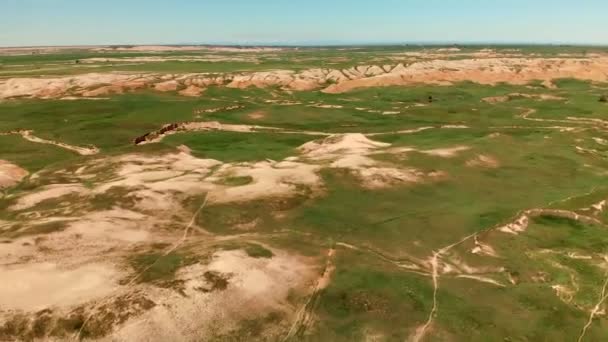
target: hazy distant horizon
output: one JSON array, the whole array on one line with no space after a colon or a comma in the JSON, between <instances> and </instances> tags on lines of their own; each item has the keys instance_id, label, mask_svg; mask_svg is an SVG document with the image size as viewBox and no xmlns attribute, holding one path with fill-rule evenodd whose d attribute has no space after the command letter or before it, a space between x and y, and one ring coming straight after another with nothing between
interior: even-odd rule
<instances>
[{"instance_id":1,"label":"hazy distant horizon","mask_svg":"<svg viewBox=\"0 0 608 342\"><path fill-rule=\"evenodd\" d=\"M361 48L370 47L403 47L407 46L412 47L481 47L487 46L506 47L562 47L566 46L579 47L592 47L599 48L608 47L608 44L594 43L571 43L567 42L559 43L535 42L434 42L429 42L328 42L305 42L283 43L279 42L275 43L255 42L242 43L232 42L194 43L135 43L113 44L88 44L66 45L0 45L0 48L66 48L109 47L140 46L163 46L224 47L258 47L293 48L338 47L336 48L345 47Z\"/></svg>"},{"instance_id":2,"label":"hazy distant horizon","mask_svg":"<svg viewBox=\"0 0 608 342\"><path fill-rule=\"evenodd\" d=\"M187 0L135 0L129 1L109 0L98 2L67 0L3 0L0 4L0 46L148 45L196 43L240 45L331 45L394 44L428 42L447 44L458 42L462 44L527 44L608 45L608 21L604 18L608 10L608 2L600 0L516 0L502 1L466 0L453 1L435 0L334 0L330 2L319 0L295 0L287 2L282 0L229 0L218 2Z\"/></svg>"}]
</instances>

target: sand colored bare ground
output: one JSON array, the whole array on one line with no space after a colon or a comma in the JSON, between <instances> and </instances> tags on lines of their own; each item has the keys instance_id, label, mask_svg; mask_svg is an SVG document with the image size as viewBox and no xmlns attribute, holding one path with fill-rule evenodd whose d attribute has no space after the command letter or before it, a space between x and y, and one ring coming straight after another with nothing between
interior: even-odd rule
<instances>
[{"instance_id":1,"label":"sand colored bare ground","mask_svg":"<svg viewBox=\"0 0 608 342\"><path fill-rule=\"evenodd\" d=\"M4 160L0 160L0 190L13 186L17 184L24 178L30 173L25 170L14 164Z\"/></svg>"},{"instance_id":2,"label":"sand colored bare ground","mask_svg":"<svg viewBox=\"0 0 608 342\"><path fill-rule=\"evenodd\" d=\"M106 96L114 94L122 94L126 91L122 87L113 85L106 86L102 86L98 88L91 90L84 91L79 95L83 96L80 98L90 99L98 99L103 98L100 96ZM73 96L69 96L63 97L60 99L70 98L74 99L79 97L71 95Z\"/></svg>"},{"instance_id":3,"label":"sand colored bare ground","mask_svg":"<svg viewBox=\"0 0 608 342\"><path fill-rule=\"evenodd\" d=\"M478 238L476 235L474 238L474 242L475 246L471 251L471 253L478 255L484 255L492 257L498 257L497 253L491 245L482 243Z\"/></svg>"},{"instance_id":4,"label":"sand colored bare ground","mask_svg":"<svg viewBox=\"0 0 608 342\"><path fill-rule=\"evenodd\" d=\"M358 133L352 134L340 134L328 137L324 139L312 141L305 144L298 148L300 152L309 157L322 159L327 158L331 158L342 153L353 154L367 154L371 151L376 149L390 146L391 144L374 141L369 139L362 134Z\"/></svg>"},{"instance_id":5,"label":"sand colored bare ground","mask_svg":"<svg viewBox=\"0 0 608 342\"><path fill-rule=\"evenodd\" d=\"M454 146L456 147L442 148L427 150L423 150L419 152L429 155L441 157L445 158L449 158L457 156L460 152L466 151L470 149L470 147L466 146Z\"/></svg>"},{"instance_id":6,"label":"sand colored bare ground","mask_svg":"<svg viewBox=\"0 0 608 342\"><path fill-rule=\"evenodd\" d=\"M186 88L178 92L181 96L196 97L201 96L205 89L199 87L195 85L191 85Z\"/></svg>"},{"instance_id":7,"label":"sand colored bare ground","mask_svg":"<svg viewBox=\"0 0 608 342\"><path fill-rule=\"evenodd\" d=\"M118 256L124 254L131 247L153 241L160 242L166 240L168 236L153 230L157 227L173 223L154 216L148 216L126 209L116 209L95 211L84 214L67 217L53 217L54 221L46 218L19 221L23 227L18 231L26 233L37 226L54 222L62 224L62 228L56 231L31 233L8 241L0 245L0 265L5 265L54 261L60 263L91 260L99 260L105 257Z\"/></svg>"},{"instance_id":8,"label":"sand colored bare ground","mask_svg":"<svg viewBox=\"0 0 608 342\"><path fill-rule=\"evenodd\" d=\"M287 326L289 318L294 315L294 308L288 303L287 298L292 291L306 293L308 284L315 278L315 267L307 260L278 251L272 258L251 258L241 251L225 251L215 253L209 266L196 265L181 269L176 277L184 282L184 296L170 290L150 289L150 298L159 305L139 317L130 320L115 330L107 339L114 341L148 340L153 341L171 340L192 341L230 339L229 334L239 328L240 321L260 319L271 313L280 313L285 319L264 328L262 334L264 338L276 341ZM229 283L225 289L210 291L201 291L210 287L203 276L204 272L214 272L226 278Z\"/></svg>"},{"instance_id":9,"label":"sand colored bare ground","mask_svg":"<svg viewBox=\"0 0 608 342\"><path fill-rule=\"evenodd\" d=\"M33 233L0 244L0 275L13 279L0 287L0 304L4 308L23 309L27 315L53 305L58 316L84 304L86 313L97 307L96 300L104 301L118 294L141 291L158 305L152 310L116 329L116 333L109 335L108 340L130 340L148 330L151 338L166 336L195 340L218 334L227 334L243 320L256 319L261 314L280 313L285 323L277 323L265 330L274 339L285 332L296 309L286 299L295 292L307 293L318 267L308 259L273 250L274 257L256 259L236 251L217 253L208 266L198 264L180 271L177 279L184 282L184 296L173 290L141 285L118 286L118 280L125 279L125 259L153 244L175 242L175 232L171 229L182 216L182 198L208 193L209 202L254 200L274 196L289 196L300 191L294 185L313 187L321 183L317 171L320 166L292 161L249 163L222 163L215 160L195 158L184 151L160 156L126 155L88 161L70 175L76 179L86 179L94 183L84 191L80 184L60 184L18 194L17 201L25 212L39 215L22 219L20 232L50 221L43 209L37 213L32 206L43 201L68 195L87 196L104 196L115 188L130 189L131 193L118 199L112 198L113 209L79 207L81 199L73 200L72 208L80 208L64 218L51 217L64 224L58 231ZM215 272L227 278L230 285L224 290L210 291L203 272ZM253 182L242 186L233 187L222 185L223 177L250 176ZM119 201L132 195L136 203ZM2 227L10 227L13 222L2 222ZM29 285L24 287L16 286L21 281ZM0 313L0 320L10 316ZM20 301L16 299L25 296L29 299Z\"/></svg>"},{"instance_id":10,"label":"sand colored bare ground","mask_svg":"<svg viewBox=\"0 0 608 342\"><path fill-rule=\"evenodd\" d=\"M89 74L52 78L16 78L0 81L0 98L24 97L45 98L54 98L63 97L71 94L76 96L103 86L119 86L126 89L144 85L152 80L145 74L94 73ZM80 89L76 93L72 93L69 89ZM96 96L100 94L92 94L89 96Z\"/></svg>"},{"instance_id":11,"label":"sand colored bare ground","mask_svg":"<svg viewBox=\"0 0 608 342\"><path fill-rule=\"evenodd\" d=\"M572 211L556 209L528 209L521 214L514 221L498 228L499 231L516 235L526 231L529 225L531 218L543 215L547 215L572 219L586 224L603 225L601 221L593 217L582 215Z\"/></svg>"},{"instance_id":12,"label":"sand colored bare ground","mask_svg":"<svg viewBox=\"0 0 608 342\"><path fill-rule=\"evenodd\" d=\"M423 84L449 85L458 82L469 81L481 84L494 85L502 82L512 84L522 85L536 80L541 81L548 86L553 86L551 80L562 78L573 78L582 80L603 82L608 80L605 71L608 67L608 56L592 56L587 58L485 58L454 60L436 60L415 62L407 66L400 64L388 66L362 65L342 70L318 68L300 71L284 70L215 74L200 73L183 75L140 73L136 74L116 73L96 73L50 78L12 78L0 81L0 99L20 97L49 98L59 98L67 96L99 96L114 92L118 93L143 88L156 88L160 91L175 90L182 86L195 85L199 87L224 86L235 88L262 87L281 87L287 90L298 90L302 91L323 88L326 93L340 93L359 88ZM542 95L538 99L553 99Z\"/></svg>"},{"instance_id":13,"label":"sand colored bare ground","mask_svg":"<svg viewBox=\"0 0 608 342\"><path fill-rule=\"evenodd\" d=\"M207 180L214 182L225 178L234 176L239 177L251 177L251 183L241 186L236 187L224 186L219 186L213 189L210 194L209 201L217 203L249 201L266 197L275 197L290 196L298 193L298 187L304 186L308 188L315 188L322 182L317 173L321 168L317 165L312 165L301 163L288 161L276 162L265 161L250 164L246 163L239 165L228 165L219 169L214 176Z\"/></svg>"},{"instance_id":14,"label":"sand colored bare ground","mask_svg":"<svg viewBox=\"0 0 608 342\"><path fill-rule=\"evenodd\" d=\"M416 182L420 180L421 173L412 169L400 168L393 166L384 165L380 166L380 163L370 157L373 154L379 150L388 148L391 144L374 141L359 133L352 134L340 134L307 143L298 148L303 158L323 163L329 163L329 167L347 169L361 180L363 185L370 188L377 188L386 187L399 182Z\"/></svg>"},{"instance_id":15,"label":"sand colored bare ground","mask_svg":"<svg viewBox=\"0 0 608 342\"><path fill-rule=\"evenodd\" d=\"M106 161L112 165L117 165L118 169L112 178L105 182L98 185L93 189L94 193L103 194L113 187L124 188L138 188L132 194L140 199L152 195L151 200L158 200L155 194L172 191L190 194L202 193L210 190L211 184L203 182L213 167L221 165L219 161L208 159L197 159L184 152L180 152L159 156L129 155ZM93 168L87 171L92 174L98 170Z\"/></svg>"},{"instance_id":16,"label":"sand colored bare ground","mask_svg":"<svg viewBox=\"0 0 608 342\"><path fill-rule=\"evenodd\" d=\"M60 198L67 195L74 194L82 194L88 190L79 184L56 184L47 186L35 192L26 194L26 195L19 197L16 203L9 207L9 210L24 210L33 207L42 202L47 200Z\"/></svg>"},{"instance_id":17,"label":"sand colored bare ground","mask_svg":"<svg viewBox=\"0 0 608 342\"><path fill-rule=\"evenodd\" d=\"M494 168L498 168L500 166L500 162L495 158L491 156L487 155L480 154L474 158L467 161L466 165L470 167Z\"/></svg>"},{"instance_id":18,"label":"sand colored bare ground","mask_svg":"<svg viewBox=\"0 0 608 342\"><path fill-rule=\"evenodd\" d=\"M256 111L247 115L248 118L255 120L259 120L265 118L266 115L264 111Z\"/></svg>"},{"instance_id":19,"label":"sand colored bare ground","mask_svg":"<svg viewBox=\"0 0 608 342\"><path fill-rule=\"evenodd\" d=\"M192 122L184 124L184 129L187 131L196 131L215 130L219 131L240 132L250 132L257 129L261 129L274 130L270 127L266 127L256 126L237 124L223 124L214 120L213 122ZM275 130L279 129L274 129Z\"/></svg>"},{"instance_id":20,"label":"sand colored bare ground","mask_svg":"<svg viewBox=\"0 0 608 342\"><path fill-rule=\"evenodd\" d=\"M170 81L161 82L154 85L154 89L158 91L163 92L175 91L178 89L179 85L178 81L172 80L168 80Z\"/></svg>"},{"instance_id":21,"label":"sand colored bare ground","mask_svg":"<svg viewBox=\"0 0 608 342\"><path fill-rule=\"evenodd\" d=\"M448 175L442 172L435 172L425 173L416 169L386 162L380 162L372 158L373 155L381 153L403 154L418 150L408 147L393 147L389 144L372 140L360 133L335 134L334 135L307 143L298 148L304 160L311 160L327 164L333 168L347 169L360 180L364 186L373 189L389 187L399 184L415 183L427 180L432 181L443 179ZM470 148L463 146L425 151L419 151L433 156L450 157Z\"/></svg>"},{"instance_id":22,"label":"sand colored bare ground","mask_svg":"<svg viewBox=\"0 0 608 342\"><path fill-rule=\"evenodd\" d=\"M407 169L390 167L371 167L369 168L362 168L355 171L356 175L361 179L364 186L371 189L377 189L390 187L395 185L421 182L427 179L432 179L422 172L412 168Z\"/></svg>"},{"instance_id":23,"label":"sand colored bare ground","mask_svg":"<svg viewBox=\"0 0 608 342\"><path fill-rule=\"evenodd\" d=\"M230 105L228 106L220 107L204 109L195 110L194 113L197 114L202 114L213 113L229 111L236 110L244 108L244 106L242 105Z\"/></svg>"},{"instance_id":24,"label":"sand colored bare ground","mask_svg":"<svg viewBox=\"0 0 608 342\"><path fill-rule=\"evenodd\" d=\"M499 282L494 279L488 277L476 275L462 274L460 274L455 277L459 278L470 279L479 281L485 283L487 283L501 287L506 287L506 285Z\"/></svg>"},{"instance_id":25,"label":"sand colored bare ground","mask_svg":"<svg viewBox=\"0 0 608 342\"><path fill-rule=\"evenodd\" d=\"M283 340L284 341L288 341L299 335L303 335L313 324L314 314L314 310L316 309L317 299L321 291L328 287L330 283L332 275L335 270L334 259L336 251L334 248L330 248L327 253L325 265L321 276L318 278L308 299L296 313L295 318L292 323L291 326Z\"/></svg>"},{"instance_id":26,"label":"sand colored bare ground","mask_svg":"<svg viewBox=\"0 0 608 342\"><path fill-rule=\"evenodd\" d=\"M447 174L442 171L426 173L413 168L386 162L381 162L372 158L373 155L383 153L402 154L418 150L408 147L393 147L389 144L371 140L364 135L359 133L335 134L326 138L307 143L298 148L303 159L322 163L332 168L347 169L360 180L363 186L372 189L391 187L399 184L416 183L426 181L438 181L446 178ZM440 156L451 153L457 153L462 147L457 147L438 152L433 150L430 154Z\"/></svg>"},{"instance_id":27,"label":"sand colored bare ground","mask_svg":"<svg viewBox=\"0 0 608 342\"><path fill-rule=\"evenodd\" d=\"M178 205L179 200L173 195L188 196L208 193L210 203L224 203L250 201L263 198L289 196L297 194L301 188L316 189L323 185L318 173L323 167L348 169L368 187L377 188L402 183L413 183L426 180L436 180L445 177L440 172L427 174L412 168L387 162L380 162L372 158L376 153L405 153L416 150L411 148L392 148L390 144L374 141L360 133L336 135L307 143L296 149L300 154L278 161L266 161L251 163L225 163L210 159L200 159L182 151L159 156L129 155L98 160L81 167L74 174L81 182L90 181L100 173L104 174L104 180L87 189L79 183L51 185L31 192L18 195L10 210L25 210L45 201L70 195L79 197L103 195L113 188L128 190L138 209L150 211L169 211ZM461 146L439 149L421 152L443 157L450 157L466 148ZM224 185L224 178L239 177L252 179L249 183L238 186ZM228 125L230 130L247 131L256 126ZM193 123L198 128L211 129L222 124Z\"/></svg>"},{"instance_id":28,"label":"sand colored bare ground","mask_svg":"<svg viewBox=\"0 0 608 342\"><path fill-rule=\"evenodd\" d=\"M124 209L115 209L93 212L83 217L79 220L69 224L66 230L66 234L76 235L85 240L89 240L99 242L103 240L108 240L108 243L117 242L127 244L131 244L140 243L148 241L152 234L149 230L139 228L137 224L143 222L152 222L142 215L142 214Z\"/></svg>"},{"instance_id":29,"label":"sand colored bare ground","mask_svg":"<svg viewBox=\"0 0 608 342\"><path fill-rule=\"evenodd\" d=\"M172 222L162 221L162 217L149 216L125 209L116 209L95 211L84 214L76 214L66 223L67 227L62 230L54 232L42 232L8 241L0 245L0 276L12 278L0 285L0 321L4 322L12 317L14 310L22 310L24 315L33 315L40 310L46 309L61 318L66 317L75 308L95 311L96 300L105 300L121 293L126 294L138 293L140 289L121 285L130 268L125 266L125 258L131 257L143 245L154 243L164 243L175 239L170 232L164 232L157 227L169 226ZM20 223L26 226L36 223L22 220ZM178 217L175 212L170 221L175 221ZM154 236L154 240L148 241L150 235Z\"/></svg>"},{"instance_id":30,"label":"sand colored bare ground","mask_svg":"<svg viewBox=\"0 0 608 342\"><path fill-rule=\"evenodd\" d=\"M417 133L436 128L437 127L429 126L425 126L421 127L409 129L407 129L396 131L388 132L374 133L370 133L366 134L366 135L371 137L380 135L393 134L412 134Z\"/></svg>"},{"instance_id":31,"label":"sand colored bare ground","mask_svg":"<svg viewBox=\"0 0 608 342\"><path fill-rule=\"evenodd\" d=\"M561 300L566 303L570 303L573 299L576 292L575 290L570 288L567 286L559 284L557 284L550 287L555 291L556 296Z\"/></svg>"},{"instance_id":32,"label":"sand colored bare ground","mask_svg":"<svg viewBox=\"0 0 608 342\"><path fill-rule=\"evenodd\" d=\"M179 152L155 156L134 154L99 159L86 163L70 174L74 179L74 183L52 185L14 195L15 203L9 210L19 210L32 220L25 227L48 223L45 212L32 211L39 204L49 200L69 201L76 205L94 197L103 197L115 190L126 192L119 197L130 204L128 208L117 208L82 213L83 207L75 211L69 206L61 210L65 227L59 231L47 235L45 240L35 244L27 237L16 240L12 243L0 245L0 254L4 251L6 258L0 258L6 262L13 262L32 253L36 248L41 247L56 254L76 252L73 247L86 248L92 254L109 246L138 244L145 243L153 238L150 230L164 222L162 216L170 217L181 212L184 198L206 194L210 204L253 201L267 198L290 197L301 193L302 189L315 190L324 187L318 172L324 168L339 168L348 170L359 179L364 186L375 188L426 181L434 181L443 177L440 173L425 173L408 167L374 160L370 157L376 153L405 153L414 149L399 148L392 152L390 144L373 141L360 134L345 134L307 143L298 149L300 154L278 161L266 161L251 163L224 163L216 160L195 158L182 147ZM237 186L226 185L225 180L232 177L250 178L249 183ZM119 206L118 198L111 197L106 200ZM85 188L80 182L94 183ZM103 174L102 180L96 178Z\"/></svg>"},{"instance_id":33,"label":"sand colored bare ground","mask_svg":"<svg viewBox=\"0 0 608 342\"><path fill-rule=\"evenodd\" d=\"M280 162L268 161L253 163L224 163L209 159L199 159L182 152L156 157L128 156L112 161L121 163L115 177L93 189L94 193L104 193L113 187L134 188L132 195L138 199L140 206L158 210L163 208L167 203L171 203L166 197L166 193L178 193L189 195L209 193L209 203L220 203L248 201L262 198L288 196L298 193L298 186L313 188L320 184L320 179L317 173L319 166L295 162L284 161ZM251 177L251 182L241 186L228 186L222 184L223 180L230 177Z\"/></svg>"},{"instance_id":34,"label":"sand colored bare ground","mask_svg":"<svg viewBox=\"0 0 608 342\"><path fill-rule=\"evenodd\" d=\"M57 306L67 307L105 296L111 293L117 289L121 272L111 265L105 264L90 264L71 269L52 263L40 263L24 265L0 267L0 275L3 280L0 284L0 305L3 310L14 310L35 311L50 307Z\"/></svg>"},{"instance_id":35,"label":"sand colored bare ground","mask_svg":"<svg viewBox=\"0 0 608 342\"><path fill-rule=\"evenodd\" d=\"M103 100L107 100L111 98L107 97L81 97L71 96L67 96L59 99L59 100L68 101L85 100L96 101Z\"/></svg>"},{"instance_id":36,"label":"sand colored bare ground","mask_svg":"<svg viewBox=\"0 0 608 342\"><path fill-rule=\"evenodd\" d=\"M31 142L37 143L54 145L77 153L83 155L93 155L99 153L99 149L95 147L84 147L76 146L56 141L43 139L38 137L34 136L32 131L28 130L24 130L19 132L23 138Z\"/></svg>"},{"instance_id":37,"label":"sand colored bare ground","mask_svg":"<svg viewBox=\"0 0 608 342\"><path fill-rule=\"evenodd\" d=\"M114 208L109 210L92 211L87 213L74 213L73 217L61 218L57 217L19 221L25 231L39 223L62 222L65 227L56 231L41 231L0 243L0 275L5 279L0 286L0 322L6 322L18 310L27 315L33 315L43 309L50 309L59 317L66 317L67 313L77 307L87 310L98 300L109 298L118 293L133 291L138 292L137 288L126 288L119 284L129 272L123 264L127 258L133 255L141 246L153 243L165 243L174 239L169 232L164 232L157 227L169 226L178 217L175 212L170 221L163 221L162 217L148 216L131 210ZM148 236L154 236L154 240L149 240Z\"/></svg>"},{"instance_id":38,"label":"sand colored bare ground","mask_svg":"<svg viewBox=\"0 0 608 342\"><path fill-rule=\"evenodd\" d=\"M516 93L512 93L504 96L487 97L482 99L484 101L488 103L500 103L509 101L513 99L519 98L534 99L544 101L560 101L566 99L562 97L549 94L534 94Z\"/></svg>"},{"instance_id":39,"label":"sand colored bare ground","mask_svg":"<svg viewBox=\"0 0 608 342\"><path fill-rule=\"evenodd\" d=\"M504 267L475 267L468 264L455 255L446 255L443 259L439 264L439 274L456 274L479 275L494 274L506 272L505 271Z\"/></svg>"},{"instance_id":40,"label":"sand colored bare ground","mask_svg":"<svg viewBox=\"0 0 608 342\"><path fill-rule=\"evenodd\" d=\"M592 205L591 208L595 210L597 212L603 212L608 205L608 204L607 200L603 200L599 202Z\"/></svg>"},{"instance_id":41,"label":"sand colored bare ground","mask_svg":"<svg viewBox=\"0 0 608 342\"><path fill-rule=\"evenodd\" d=\"M310 107L325 109L340 109L344 107L342 105L338 105L320 104L315 104L307 106Z\"/></svg>"},{"instance_id":42,"label":"sand colored bare ground","mask_svg":"<svg viewBox=\"0 0 608 342\"><path fill-rule=\"evenodd\" d=\"M602 138L596 137L593 138L593 139L596 143L601 145L608 146L608 140Z\"/></svg>"}]
</instances>

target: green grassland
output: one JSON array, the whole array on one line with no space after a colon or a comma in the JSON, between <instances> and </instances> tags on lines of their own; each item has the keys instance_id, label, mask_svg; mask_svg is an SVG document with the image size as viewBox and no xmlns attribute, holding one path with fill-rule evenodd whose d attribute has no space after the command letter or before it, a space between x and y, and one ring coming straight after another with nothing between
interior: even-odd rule
<instances>
[{"instance_id":1,"label":"green grassland","mask_svg":"<svg viewBox=\"0 0 608 342\"><path fill-rule=\"evenodd\" d=\"M320 292L313 309L318 323L299 339L311 341L357 341L376 336L385 341L403 341L425 322L433 305L433 285L430 275L407 272L379 257L378 253L392 260L427 260L434 252L467 236L511 221L522 211L536 207L578 211L607 198L608 147L597 143L597 138L608 140L606 127L593 123L567 122L571 116L607 120L608 105L597 101L603 92L591 83L560 79L555 89L501 84L489 87L466 82L452 86L424 86L373 88L335 95L315 91L288 93L278 89L243 89L209 88L199 99L146 92L116 95L104 101L14 100L0 102L0 132L24 129L33 130L38 137L80 146L94 145L102 151L97 157L83 156L55 146L29 142L16 135L0 135L0 157L33 172L72 167L92 158L129 153L164 153L186 144L195 156L229 162L279 160L298 154L296 147L322 136L293 133L186 132L172 135L155 144L135 146L132 139L169 123L189 121L218 121L222 123L260 125L295 131L382 133L369 139L421 150L467 145L470 149L448 159L419 153L375 155L375 159L428 172L440 170L449 175L440 181L398 185L387 189L365 189L347 170L321 170L324 187L322 194L311 197L305 192L291 199L274 199L227 205L210 205L195 222L213 234L234 235L244 233L234 226L256 221L256 232L270 236L261 244L237 245L252 257L271 259L274 253L265 245L317 256L330 247L336 247L335 271L328 287ZM604 212L596 217L601 224L592 225L546 215L534 218L525 233L514 235L492 231L480 235L480 239L493 246L500 258L470 256L468 244L457 247L444 258L457 257L475 266L503 267L520 278L517 284L509 284L504 273L496 277L505 287L447 275L441 277L437 298L439 306L428 341L575 341L599 297L606 275L600 258L608 252L608 215ZM298 68L351 65L384 59L391 48L366 48L347 52L348 62L328 62L344 54L332 49L304 49L281 54L278 58L265 54L260 63L229 63L167 62L135 66L102 66L94 71L117 70L173 72L211 72L291 68L294 59L303 59ZM143 56L148 54L122 53L95 53L76 51L70 54L0 57L1 72L18 69L17 64L35 68L56 62L68 66L56 73L82 73L84 67L71 65L74 60L100 56L111 57ZM179 268L195 262L178 252L164 256L154 251L132 258L133 269L144 270L140 282L160 283L170 280ZM550 94L564 99L543 101L519 96L493 105L482 100L487 97L513 94ZM560 52L583 54L591 49L523 47L524 52L552 56ZM576 279L579 289L568 304L559 298L551 286L557 284L572 286L571 279ZM588 341L603 340L608 324L605 317L597 317L587 334ZM500 164L497 168L470 167L466 162L481 154L494 157ZM42 178L9 190L14 192L59 181ZM224 179L223 186L244 186L253 180L244 176ZM203 114L196 111L238 104L240 109ZM91 199L91 205L109 209L108 198ZM536 110L530 117L559 122L531 121L521 116L527 109ZM590 260L567 258L568 252L593 256ZM408 135L396 132L422 127L432 128ZM63 229L60 224L39 227L42 232ZM564 132L547 126L568 126L582 129ZM360 250L340 248L336 243L358 246ZM267 100L299 103L285 107ZM441 129L443 125L461 125L467 128ZM545 282L535 280L540 271L547 276ZM0 198L0 210L11 204ZM317 108L316 104L339 106L335 108ZM8 232L1 237L11 238L17 232ZM281 239L272 234L288 232ZM399 114L382 115L385 110Z\"/></svg>"}]
</instances>

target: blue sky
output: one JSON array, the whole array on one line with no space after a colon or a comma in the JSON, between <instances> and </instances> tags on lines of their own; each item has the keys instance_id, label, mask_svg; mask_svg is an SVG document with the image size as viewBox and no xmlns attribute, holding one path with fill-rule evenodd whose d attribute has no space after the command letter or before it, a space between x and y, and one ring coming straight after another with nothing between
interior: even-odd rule
<instances>
[{"instance_id":1,"label":"blue sky","mask_svg":"<svg viewBox=\"0 0 608 342\"><path fill-rule=\"evenodd\" d=\"M200 43L277 44L371 43L438 42L494 42L608 44L608 0L326 0L50 0L0 0L0 46L104 44L161 44Z\"/></svg>"}]
</instances>

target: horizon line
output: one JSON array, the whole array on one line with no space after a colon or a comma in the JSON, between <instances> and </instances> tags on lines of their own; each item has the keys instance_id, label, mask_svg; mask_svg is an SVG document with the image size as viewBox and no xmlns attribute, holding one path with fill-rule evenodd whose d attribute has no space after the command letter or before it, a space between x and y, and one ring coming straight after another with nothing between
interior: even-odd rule
<instances>
[{"instance_id":1,"label":"horizon line","mask_svg":"<svg viewBox=\"0 0 608 342\"><path fill-rule=\"evenodd\" d=\"M89 47L113 47L136 46L168 46L181 47L186 46L199 47L274 47L278 48L283 47L287 48L308 47L387 47L410 46L461 46L465 47L470 46L529 46L572 47L608 47L608 43L578 42L509 42L473 41L469 42L447 41L421 41L399 42L348 42L344 41L294 42L234 42L227 41L223 42L183 43L122 43L100 44L71 44L49 45L0 45L1 49L12 48L66 48Z\"/></svg>"}]
</instances>

